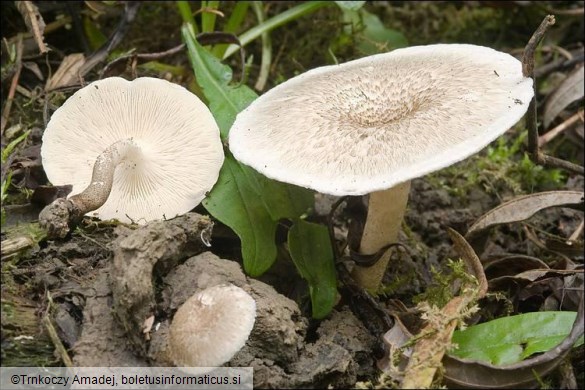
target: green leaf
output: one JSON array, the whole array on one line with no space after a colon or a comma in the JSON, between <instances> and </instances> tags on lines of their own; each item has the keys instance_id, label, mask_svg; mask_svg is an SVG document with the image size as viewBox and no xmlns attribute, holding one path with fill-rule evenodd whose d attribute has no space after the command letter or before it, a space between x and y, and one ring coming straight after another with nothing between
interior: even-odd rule
<instances>
[{"instance_id":1,"label":"green leaf","mask_svg":"<svg viewBox=\"0 0 585 390\"><path fill-rule=\"evenodd\" d=\"M241 239L242 251L245 271L252 276L258 276L265 272L273 263L276 257L277 251L274 239L277 225L266 208L264 203L258 201L259 193L249 181L245 171L250 171L250 169L238 163L228 151L217 183L203 203L204 207L218 220L232 228ZM247 173L253 176L253 171Z\"/></svg>"},{"instance_id":2,"label":"green leaf","mask_svg":"<svg viewBox=\"0 0 585 390\"><path fill-rule=\"evenodd\" d=\"M536 312L501 318L485 323L473 326L461 331L454 331L452 342L458 345L458 349L450 351L451 355L460 358L477 360L496 365L506 365L515 363L523 360L535 353L546 352L560 343L570 332L576 317L576 312L560 311L551 311L547 312ZM583 337L581 337L575 346L583 344Z\"/></svg>"},{"instance_id":3,"label":"green leaf","mask_svg":"<svg viewBox=\"0 0 585 390\"><path fill-rule=\"evenodd\" d=\"M329 1L306 1L292 7L281 13L280 13L265 21L256 25L239 36L240 43L244 46L261 36L264 33L286 24L298 18L311 13L322 7L331 5L333 3ZM239 50L237 45L231 44L228 47L223 57L224 60Z\"/></svg>"},{"instance_id":4,"label":"green leaf","mask_svg":"<svg viewBox=\"0 0 585 390\"><path fill-rule=\"evenodd\" d=\"M236 34L240 28L246 16L250 3L249 1L237 1L223 29L223 32ZM211 50L215 57L222 58L225 52L228 47L228 44L218 44Z\"/></svg>"},{"instance_id":5,"label":"green leaf","mask_svg":"<svg viewBox=\"0 0 585 390\"><path fill-rule=\"evenodd\" d=\"M24 141L28 136L30 134L30 130L27 130L21 135L12 141L2 150L1 157L1 161L2 163L6 163L9 157L13 152L17 145Z\"/></svg>"},{"instance_id":6,"label":"green leaf","mask_svg":"<svg viewBox=\"0 0 585 390\"><path fill-rule=\"evenodd\" d=\"M195 38L195 35L188 25L183 25L182 30L183 38L187 46L190 60L196 75L197 81L209 103L209 107L217 122L223 139L227 139L227 135L232 124L237 114L246 107L257 97L256 93L245 85L241 85L236 87L229 85L232 78L232 71L229 66L222 64L218 59L201 47Z\"/></svg>"},{"instance_id":7,"label":"green leaf","mask_svg":"<svg viewBox=\"0 0 585 390\"><path fill-rule=\"evenodd\" d=\"M235 160L229 151L226 151L226 158L217 183L203 203L204 207L216 218L234 230L242 241L242 254L245 272L253 276L258 276L265 272L275 261L277 252L275 241L275 234L278 220L284 218L295 219L307 211L313 204L313 192L306 189L271 180ZM193 34L188 25L184 25L182 31L188 50L189 57L199 85L208 101L210 109L218 123L223 139L227 139L229 130L237 114L254 100L257 96L251 89L244 85L236 87L229 85L232 75L231 69L222 63L197 43Z\"/></svg>"},{"instance_id":8,"label":"green leaf","mask_svg":"<svg viewBox=\"0 0 585 390\"><path fill-rule=\"evenodd\" d=\"M197 26L195 22L194 16L189 4L188 1L177 1L176 4L180 14L183 20L183 22L189 24L195 33L199 32L198 31Z\"/></svg>"},{"instance_id":9,"label":"green leaf","mask_svg":"<svg viewBox=\"0 0 585 390\"><path fill-rule=\"evenodd\" d=\"M83 25L84 31L88 41L89 45L92 50L97 50L106 42L108 38L104 35L94 23L89 16L83 17Z\"/></svg>"},{"instance_id":10,"label":"green leaf","mask_svg":"<svg viewBox=\"0 0 585 390\"><path fill-rule=\"evenodd\" d=\"M378 16L361 9L360 12L365 29L357 36L357 43L358 49L367 55L385 52L407 46L408 43L403 34L398 31L392 29L386 28Z\"/></svg>"},{"instance_id":11,"label":"green leaf","mask_svg":"<svg viewBox=\"0 0 585 390\"><path fill-rule=\"evenodd\" d=\"M321 225L307 222L303 220L297 220L289 232L288 237L290 254L302 277L308 281L312 305L312 317L320 319L329 314L335 304L337 295L336 274L334 263L334 257L327 228Z\"/></svg>"}]
</instances>

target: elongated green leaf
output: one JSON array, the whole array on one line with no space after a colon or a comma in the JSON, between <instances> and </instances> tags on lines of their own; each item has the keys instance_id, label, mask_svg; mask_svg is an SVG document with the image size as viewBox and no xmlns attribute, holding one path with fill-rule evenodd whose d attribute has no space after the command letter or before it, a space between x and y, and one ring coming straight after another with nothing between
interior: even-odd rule
<instances>
[{"instance_id":1,"label":"elongated green leaf","mask_svg":"<svg viewBox=\"0 0 585 390\"><path fill-rule=\"evenodd\" d=\"M297 220L293 226L289 231L288 237L290 254L302 277L308 281L312 304L312 313L313 317L319 319L324 317L329 314L335 304L337 294L336 275L334 264L334 257L330 242L327 228L324 226L307 222L303 220Z\"/></svg>"},{"instance_id":2,"label":"elongated green leaf","mask_svg":"<svg viewBox=\"0 0 585 390\"><path fill-rule=\"evenodd\" d=\"M483 361L495 365L503 365L515 363L521 361L535 353L548 351L557 345L568 336L576 317L576 312L558 311L542 312L527 313L498 319L470 327L462 331L455 331L452 340L459 348L450 351L450 355L461 358ZM583 344L583 338L580 338L579 344Z\"/></svg>"},{"instance_id":3,"label":"elongated green leaf","mask_svg":"<svg viewBox=\"0 0 585 390\"><path fill-rule=\"evenodd\" d=\"M240 28L246 16L250 3L249 1L237 1L223 29L223 32L236 34ZM212 51L215 57L222 58L229 44L219 44L215 45Z\"/></svg>"},{"instance_id":4,"label":"elongated green leaf","mask_svg":"<svg viewBox=\"0 0 585 390\"><path fill-rule=\"evenodd\" d=\"M276 258L275 230L279 219L283 218L296 219L314 204L312 192L306 189L271 180L235 160L229 151L226 151L226 158L217 183L203 203L207 210L216 218L234 230L241 240L244 268L249 275L256 276L260 275L272 265ZM227 139L229 130L237 114L258 96L245 85L234 87L229 85L232 75L231 69L220 62L196 42L193 32L186 24L182 29L183 37L187 45L189 57L196 75L197 81L209 103L209 107L218 123L223 138Z\"/></svg>"},{"instance_id":5,"label":"elongated green leaf","mask_svg":"<svg viewBox=\"0 0 585 390\"><path fill-rule=\"evenodd\" d=\"M197 81L201 87L209 103L209 107L217 122L223 139L227 139L227 135L232 124L237 114L246 107L257 97L256 93L245 85L234 87L229 84L232 79L232 71L228 66L223 64L215 57L202 48L196 40L194 34L189 25L183 25L182 30L183 38L187 46L190 60L196 75Z\"/></svg>"},{"instance_id":6,"label":"elongated green leaf","mask_svg":"<svg viewBox=\"0 0 585 390\"><path fill-rule=\"evenodd\" d=\"M273 263L276 257L277 251L274 240L277 225L270 215L264 204L258 200L259 195L255 188L251 186L244 171L249 169L239 164L228 151L223 167L220 173L219 179L209 195L203 202L204 207L216 218L223 223L231 227L241 239L242 255L246 272L252 276L258 276L265 272Z\"/></svg>"},{"instance_id":7,"label":"elongated green leaf","mask_svg":"<svg viewBox=\"0 0 585 390\"><path fill-rule=\"evenodd\" d=\"M276 28L292 21L300 17L311 13L322 7L331 5L334 2L326 1L307 1L299 4L253 27L249 30L239 36L240 43L244 46L261 36L264 32L268 32ZM235 53L238 49L238 45L229 45L223 57L224 60Z\"/></svg>"}]
</instances>

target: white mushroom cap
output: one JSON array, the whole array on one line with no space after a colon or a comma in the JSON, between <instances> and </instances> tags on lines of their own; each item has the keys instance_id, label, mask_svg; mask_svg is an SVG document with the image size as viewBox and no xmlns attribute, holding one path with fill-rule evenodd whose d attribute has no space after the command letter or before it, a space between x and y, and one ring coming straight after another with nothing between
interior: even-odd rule
<instances>
[{"instance_id":1,"label":"white mushroom cap","mask_svg":"<svg viewBox=\"0 0 585 390\"><path fill-rule=\"evenodd\" d=\"M485 47L461 44L438 44L406 48L341 64L314 69L282 83L257 99L237 116L229 135L229 146L235 158L271 178L334 195L360 195L390 188L398 184L453 164L477 152L511 127L523 116L533 95L532 80L523 76L520 62L510 55Z\"/></svg>"},{"instance_id":2,"label":"white mushroom cap","mask_svg":"<svg viewBox=\"0 0 585 390\"><path fill-rule=\"evenodd\" d=\"M183 214L198 205L217 180L224 156L218 127L210 111L198 97L182 87L164 80L144 77L130 82L117 76L93 82L76 92L54 113L44 133L41 153L44 167L48 178L54 185L72 184L71 196L82 192L90 183L96 158L109 146L120 140L131 140L131 147L126 151L123 162L116 168L112 191L105 204L98 209L87 214L104 219L115 218L123 222L145 223L149 220L171 218Z\"/></svg>"},{"instance_id":3,"label":"white mushroom cap","mask_svg":"<svg viewBox=\"0 0 585 390\"><path fill-rule=\"evenodd\" d=\"M230 284L213 286L197 293L188 299L177 311L170 326L169 335L169 345L171 357L176 365L180 367L217 367L229 361L245 344L254 326L256 314L256 304L254 299L241 288Z\"/></svg>"}]
</instances>

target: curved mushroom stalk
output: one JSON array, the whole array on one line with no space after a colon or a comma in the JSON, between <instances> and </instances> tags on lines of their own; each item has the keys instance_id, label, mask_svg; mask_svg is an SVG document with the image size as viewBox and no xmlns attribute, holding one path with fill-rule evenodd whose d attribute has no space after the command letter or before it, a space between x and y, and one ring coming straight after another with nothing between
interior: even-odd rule
<instances>
[{"instance_id":1,"label":"curved mushroom stalk","mask_svg":"<svg viewBox=\"0 0 585 390\"><path fill-rule=\"evenodd\" d=\"M362 254L373 254L390 244L396 243L406 209L410 187L410 180L388 189L371 193L369 197L367 217L364 228L359 249ZM368 290L374 292L379 288L390 258L391 250L387 250L375 264L369 267L356 266L351 275L359 285Z\"/></svg>"},{"instance_id":2,"label":"curved mushroom stalk","mask_svg":"<svg viewBox=\"0 0 585 390\"><path fill-rule=\"evenodd\" d=\"M47 229L49 238L66 236L70 229L87 213L104 220L116 219L121 222L142 224L155 220L170 219L188 212L201 202L217 181L224 158L223 147L218 126L210 110L197 96L181 86L161 79L144 77L129 81L116 76L93 82L77 91L54 113L44 132L41 153L44 169L50 182L56 185L72 185L72 196L68 199L59 199L40 213L40 223Z\"/></svg>"},{"instance_id":3,"label":"curved mushroom stalk","mask_svg":"<svg viewBox=\"0 0 585 390\"><path fill-rule=\"evenodd\" d=\"M64 238L74 226L78 224L84 215L102 206L107 200L111 191L116 167L129 156L135 153L140 153L140 149L130 138L116 142L108 147L98 156L94 165L91 181L87 188L82 192L67 199L59 198L44 208L39 215L39 225L46 230L48 238Z\"/></svg>"}]
</instances>

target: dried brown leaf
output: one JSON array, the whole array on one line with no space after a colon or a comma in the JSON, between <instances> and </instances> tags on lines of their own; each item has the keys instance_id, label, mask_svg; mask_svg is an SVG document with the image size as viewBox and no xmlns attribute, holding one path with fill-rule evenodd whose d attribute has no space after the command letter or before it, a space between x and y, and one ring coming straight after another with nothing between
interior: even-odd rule
<instances>
[{"instance_id":1,"label":"dried brown leaf","mask_svg":"<svg viewBox=\"0 0 585 390\"><path fill-rule=\"evenodd\" d=\"M584 67L580 66L568 75L567 77L551 95L546 102L543 115L545 128L547 128L560 112L573 102L584 97Z\"/></svg>"},{"instance_id":2,"label":"dried brown leaf","mask_svg":"<svg viewBox=\"0 0 585 390\"><path fill-rule=\"evenodd\" d=\"M85 57L83 53L75 53L67 56L63 59L56 72L48 79L45 87L46 91L51 91L61 87L69 86L78 83L80 78L79 71L82 66L85 62Z\"/></svg>"},{"instance_id":3,"label":"dried brown leaf","mask_svg":"<svg viewBox=\"0 0 585 390\"><path fill-rule=\"evenodd\" d=\"M535 257L523 255L515 255L517 254L494 259L488 262L484 262L484 269L488 280L490 280L498 277L509 276L513 276L526 271L537 269L548 269L549 267L545 262Z\"/></svg>"},{"instance_id":4,"label":"dried brown leaf","mask_svg":"<svg viewBox=\"0 0 585 390\"><path fill-rule=\"evenodd\" d=\"M584 193L580 191L547 191L518 197L504 203L489 211L479 218L469 229L466 235L467 240L471 240L477 238L481 232L491 227L501 224L523 221L531 217L537 212L547 208L563 206L566 207L583 207Z\"/></svg>"},{"instance_id":5,"label":"dried brown leaf","mask_svg":"<svg viewBox=\"0 0 585 390\"><path fill-rule=\"evenodd\" d=\"M584 70L583 65L581 65L567 76L567 77L549 97L546 102L543 115L544 119L544 127L547 128L556 117L570 104L579 99L583 99L584 91L583 82Z\"/></svg>"},{"instance_id":6,"label":"dried brown leaf","mask_svg":"<svg viewBox=\"0 0 585 390\"><path fill-rule=\"evenodd\" d=\"M46 25L36 5L31 1L15 1L16 7L23 17L25 23L29 31L33 36L41 54L45 54L49 50L44 42L44 36L43 36Z\"/></svg>"}]
</instances>

